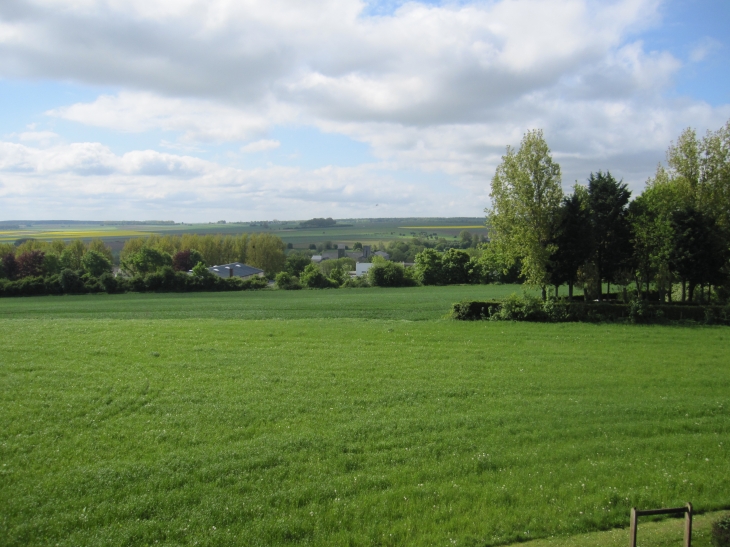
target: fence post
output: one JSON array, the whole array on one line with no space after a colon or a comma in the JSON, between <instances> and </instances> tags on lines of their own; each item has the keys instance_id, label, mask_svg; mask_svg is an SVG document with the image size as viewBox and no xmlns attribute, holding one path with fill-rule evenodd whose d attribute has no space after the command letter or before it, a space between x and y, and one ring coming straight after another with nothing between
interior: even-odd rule
<instances>
[{"instance_id":1,"label":"fence post","mask_svg":"<svg viewBox=\"0 0 730 547\"><path fill-rule=\"evenodd\" d=\"M692 524L693 512L692 503L686 503L687 510L685 516L685 530L684 547L691 547Z\"/></svg>"},{"instance_id":2,"label":"fence post","mask_svg":"<svg viewBox=\"0 0 730 547\"><path fill-rule=\"evenodd\" d=\"M636 507L632 507L630 514L630 542L629 547L636 547L637 533L637 520Z\"/></svg>"}]
</instances>

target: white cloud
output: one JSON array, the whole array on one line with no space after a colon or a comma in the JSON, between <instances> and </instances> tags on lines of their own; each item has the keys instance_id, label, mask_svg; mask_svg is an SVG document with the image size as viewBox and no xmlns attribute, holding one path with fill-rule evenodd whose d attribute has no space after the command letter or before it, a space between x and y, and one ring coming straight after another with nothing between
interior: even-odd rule
<instances>
[{"instance_id":1,"label":"white cloud","mask_svg":"<svg viewBox=\"0 0 730 547\"><path fill-rule=\"evenodd\" d=\"M280 147L280 141L263 139L249 144L242 147L241 151L245 153L256 153L276 149Z\"/></svg>"},{"instance_id":2,"label":"white cloud","mask_svg":"<svg viewBox=\"0 0 730 547\"><path fill-rule=\"evenodd\" d=\"M117 155L102 143L58 144L60 139L19 137L21 143L38 142L38 149L5 142L0 146L0 173L20 181L47 176L60 185L75 179L113 193L129 190L129 204L153 195L179 203L196 199L226 207L240 199L257 209L320 201L344 211L354 203L368 203L370 193L381 203L403 204L397 215L433 207L428 214L440 214L446 203L463 207L463 214L478 214L487 203L487 186L506 144L516 145L527 129L541 127L563 167L565 186L599 168L620 172L637 191L670 142L686 126L717 129L730 115L728 107L713 107L697 101L666 99L682 63L666 51L648 51L637 32L659 23L659 0L501 0L427 5L406 1L391 14L368 17L364 0L249 0L243 3L226 0L32 0L0 4L0 77L61 79L113 89L95 99L48 110L49 117L122 132L167 132L160 146L186 155L164 154L149 150ZM244 154L272 150L281 143L266 138L276 126L312 126L368 144L378 162L361 168L309 170L278 167L244 171L198 158L201 144L233 142ZM403 182L402 170L443 175L444 184ZM694 62L705 58L718 44L704 40L688 55ZM114 190L99 176L115 182Z\"/></svg>"},{"instance_id":3,"label":"white cloud","mask_svg":"<svg viewBox=\"0 0 730 547\"><path fill-rule=\"evenodd\" d=\"M311 170L277 166L247 170L233 168L187 156L164 154L149 150L130 152L119 156L100 143L78 143L41 149L14 143L0 142L0 198L6 203L12 202L16 217L49 218L73 211L75 204L83 203L86 211L81 218L89 218L90 212L104 209L106 218L147 218L164 208L166 218L177 215L178 220L216 220L224 210L231 219L271 219L283 212L289 218L304 218L315 215L325 203L332 214L342 216L374 216L381 211L387 213L406 208L423 213L436 206L438 196L424 194L418 186L396 180L377 165L366 165L350 168L329 166Z\"/></svg>"}]
</instances>

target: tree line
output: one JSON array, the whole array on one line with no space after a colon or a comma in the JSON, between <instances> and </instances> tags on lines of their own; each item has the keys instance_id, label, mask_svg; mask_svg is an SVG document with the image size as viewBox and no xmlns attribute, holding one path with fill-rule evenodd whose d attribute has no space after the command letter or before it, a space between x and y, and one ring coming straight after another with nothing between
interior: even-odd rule
<instances>
[{"instance_id":1,"label":"tree line","mask_svg":"<svg viewBox=\"0 0 730 547\"><path fill-rule=\"evenodd\" d=\"M492 207L486 210L491 252L506 269L517 267L526 283L541 288L545 299L547 287L568 284L570 297L575 285L581 284L589 298L603 299L603 285L620 287L625 298L630 285L639 297L661 300L706 301L712 298L726 300L729 294L730 262L730 120L725 126L700 138L693 129L687 129L668 148L666 165L659 165L640 195L631 200L631 190L608 171L591 172L586 185L576 184L568 196L562 191L560 166L553 159L541 130L534 130L525 134L518 149L508 148L491 182Z\"/></svg>"}]
</instances>

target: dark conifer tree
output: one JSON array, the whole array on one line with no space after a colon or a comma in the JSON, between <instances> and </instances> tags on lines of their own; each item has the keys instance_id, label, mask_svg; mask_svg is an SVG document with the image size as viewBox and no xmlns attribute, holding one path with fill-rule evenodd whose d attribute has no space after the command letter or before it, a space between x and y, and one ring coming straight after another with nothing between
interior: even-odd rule
<instances>
[{"instance_id":1,"label":"dark conifer tree","mask_svg":"<svg viewBox=\"0 0 730 547\"><path fill-rule=\"evenodd\" d=\"M688 293L689 301L693 300L695 287L707 284L716 285L724 282L723 267L728 259L728 251L714 218L692 207L687 207L674 212L672 216L672 224L674 235L670 261L673 268L677 273L682 282L683 294L683 301L685 296L685 288L688 284Z\"/></svg>"},{"instance_id":2,"label":"dark conifer tree","mask_svg":"<svg viewBox=\"0 0 730 547\"><path fill-rule=\"evenodd\" d=\"M592 249L591 227L589 210L581 195L576 190L571 196L564 198L560 212L560 223L555 241L557 249L551 258L550 269L551 281L555 285L557 294L559 284L568 283L569 297L573 297L573 287L577 280L578 270L589 259Z\"/></svg>"},{"instance_id":3,"label":"dark conifer tree","mask_svg":"<svg viewBox=\"0 0 730 547\"><path fill-rule=\"evenodd\" d=\"M597 273L598 289L598 299L602 300L602 281L611 282L615 273L630 261L631 253L631 237L628 219L628 205L631 194L626 184L616 180L608 171L604 173L599 171L595 174L591 173L588 182L588 200L590 212L592 240L592 259Z\"/></svg>"}]
</instances>

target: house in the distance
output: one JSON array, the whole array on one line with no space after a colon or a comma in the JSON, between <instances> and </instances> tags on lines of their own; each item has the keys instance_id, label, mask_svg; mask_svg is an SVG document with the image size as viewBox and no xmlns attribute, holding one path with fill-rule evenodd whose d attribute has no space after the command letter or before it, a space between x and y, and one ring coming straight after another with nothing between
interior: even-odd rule
<instances>
[{"instance_id":1,"label":"house in the distance","mask_svg":"<svg viewBox=\"0 0 730 547\"><path fill-rule=\"evenodd\" d=\"M237 277L242 279L246 279L256 277L264 277L264 271L260 269L241 263L231 263L229 264L219 265L208 268L208 271L220 277L224 278Z\"/></svg>"}]
</instances>

